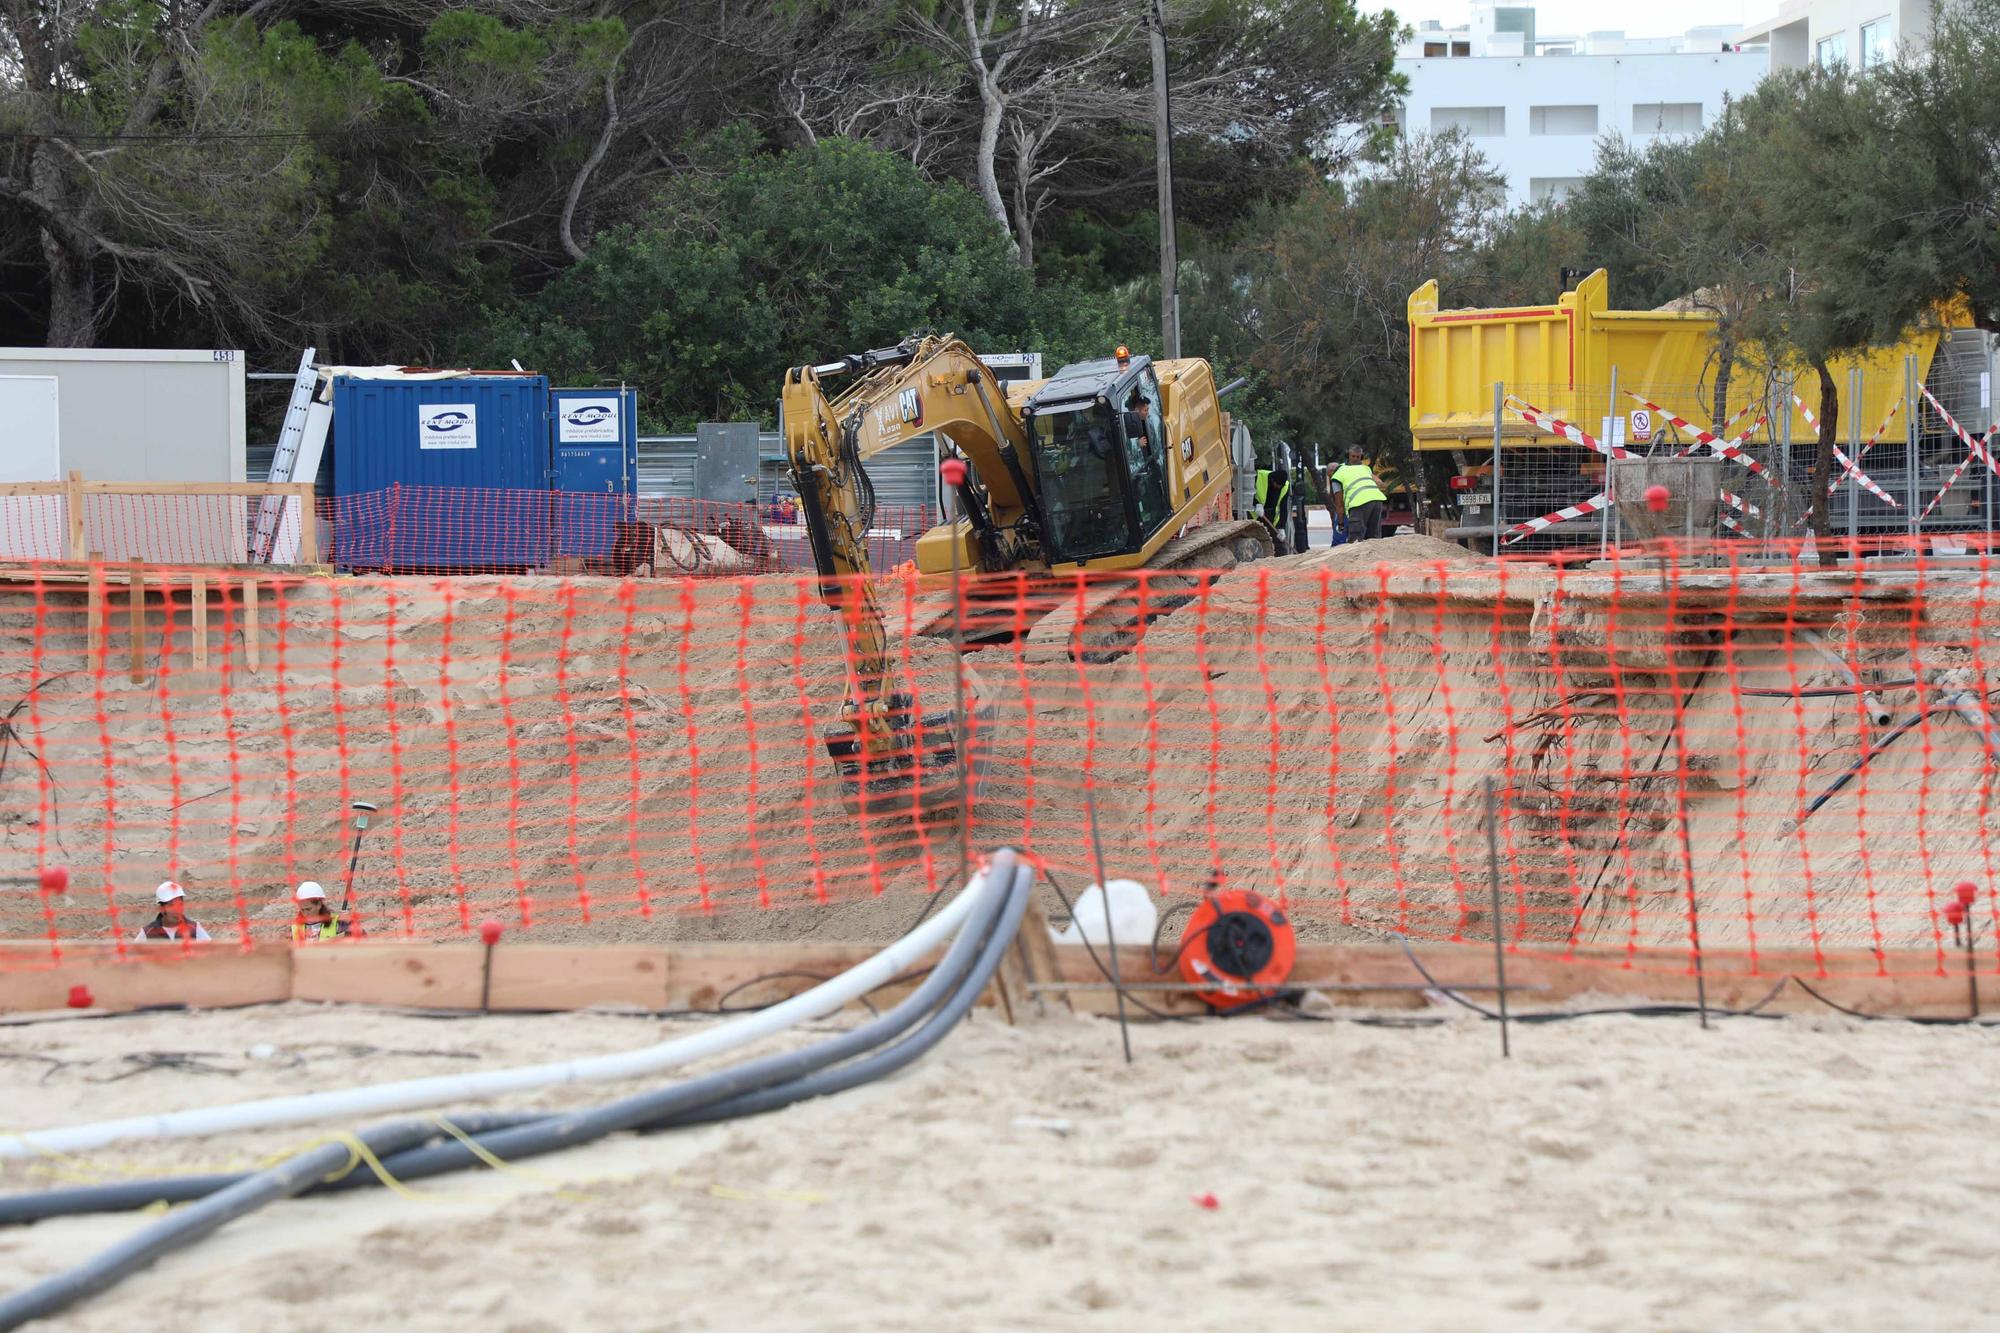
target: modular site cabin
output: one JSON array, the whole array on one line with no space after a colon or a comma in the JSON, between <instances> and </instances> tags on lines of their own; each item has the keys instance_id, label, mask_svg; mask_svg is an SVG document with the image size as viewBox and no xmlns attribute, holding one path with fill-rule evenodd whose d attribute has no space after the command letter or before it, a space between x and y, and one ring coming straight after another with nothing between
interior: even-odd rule
<instances>
[{"instance_id":1,"label":"modular site cabin","mask_svg":"<svg viewBox=\"0 0 2000 1333\"><path fill-rule=\"evenodd\" d=\"M1819 379L1812 370L1769 365L1754 348L1738 348L1726 362L1720 354L1716 317L1691 300L1648 312L1609 309L1609 274L1600 268L1545 306L1442 309L1436 280L1409 296L1409 417L1413 449L1428 470L1443 467L1452 499L1446 536L1480 550L1523 551L1615 544L1623 534L1606 472L1607 455L1726 454L1717 522L1692 536L1792 540L1809 531L1810 479L1822 412ZM1946 543L1994 530L1995 478L1990 468L1967 469L1975 440L1993 425L1994 334L1971 328L1962 310L1910 334L1901 345L1830 363L1838 404L1830 531L1878 538L1926 535Z\"/></svg>"}]
</instances>

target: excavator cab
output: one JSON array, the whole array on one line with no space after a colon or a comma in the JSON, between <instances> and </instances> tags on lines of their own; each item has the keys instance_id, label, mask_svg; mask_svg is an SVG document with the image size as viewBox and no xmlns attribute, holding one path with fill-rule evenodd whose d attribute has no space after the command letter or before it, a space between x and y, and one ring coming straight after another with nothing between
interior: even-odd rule
<instances>
[{"instance_id":1,"label":"excavator cab","mask_svg":"<svg viewBox=\"0 0 2000 1333\"><path fill-rule=\"evenodd\" d=\"M1045 539L1052 561L1081 562L1137 550L1174 515L1167 499L1164 428L1158 382L1147 357L1099 360L1067 366L1030 399L1023 412L1032 433L1034 465L1047 524Z\"/></svg>"}]
</instances>

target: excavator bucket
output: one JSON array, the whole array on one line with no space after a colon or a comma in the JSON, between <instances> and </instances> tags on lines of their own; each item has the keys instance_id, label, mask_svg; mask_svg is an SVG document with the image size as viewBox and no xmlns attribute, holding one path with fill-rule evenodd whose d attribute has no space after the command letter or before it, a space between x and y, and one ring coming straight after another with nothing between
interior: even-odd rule
<instances>
[{"instance_id":1,"label":"excavator bucket","mask_svg":"<svg viewBox=\"0 0 2000 1333\"><path fill-rule=\"evenodd\" d=\"M822 735L840 778L843 804L854 815L875 819L905 819L928 823L958 818L961 801L975 798L985 768L986 738L994 711L968 669L967 707L970 723L962 729L955 727L952 709L918 713L907 694L891 695L886 716L893 738L890 744L869 748L865 730L848 721L828 726Z\"/></svg>"}]
</instances>

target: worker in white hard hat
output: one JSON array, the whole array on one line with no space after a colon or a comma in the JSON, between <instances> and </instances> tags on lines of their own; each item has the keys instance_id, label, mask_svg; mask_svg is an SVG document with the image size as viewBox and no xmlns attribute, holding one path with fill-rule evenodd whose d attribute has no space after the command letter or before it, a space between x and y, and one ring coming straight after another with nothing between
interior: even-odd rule
<instances>
[{"instance_id":1,"label":"worker in white hard hat","mask_svg":"<svg viewBox=\"0 0 2000 1333\"><path fill-rule=\"evenodd\" d=\"M135 942L173 940L209 941L211 937L198 923L185 914L185 892L178 883L168 880L160 883L156 890L156 900L159 910L154 919L141 928L135 937Z\"/></svg>"},{"instance_id":2,"label":"worker in white hard hat","mask_svg":"<svg viewBox=\"0 0 2000 1333\"><path fill-rule=\"evenodd\" d=\"M318 882L308 880L300 882L295 892L296 916L292 929L293 942L299 943L347 937L352 934L351 921L339 919L330 907L324 890Z\"/></svg>"}]
</instances>

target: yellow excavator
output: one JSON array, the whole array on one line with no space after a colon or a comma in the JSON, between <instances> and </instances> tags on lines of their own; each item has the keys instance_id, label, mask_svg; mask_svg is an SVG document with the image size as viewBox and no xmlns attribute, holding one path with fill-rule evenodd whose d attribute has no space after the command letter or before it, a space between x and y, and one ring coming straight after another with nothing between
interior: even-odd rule
<instances>
[{"instance_id":1,"label":"yellow excavator","mask_svg":"<svg viewBox=\"0 0 2000 1333\"><path fill-rule=\"evenodd\" d=\"M1024 648L1100 661L1118 656L1152 620L1192 597L1198 581L1161 572L1223 568L1276 553L1277 536L1261 517L1238 512L1248 439L1223 410L1212 367L1200 358L1157 361L1119 348L1114 356L1064 366L1051 379L1003 384L965 343L944 334L789 370L781 399L786 452L826 602L841 615L849 646L850 698L841 723L826 730L826 745L842 775L844 799L856 813L932 815L957 806L964 749L949 712L922 713L896 684L887 631L872 587L866 541L876 501L864 464L882 450L929 431L947 445L964 470L953 488L959 517L923 534L916 544L916 571L927 586L968 575L957 596L918 633L959 633L974 642L1027 632ZM1144 579L1079 581L1075 571L1143 572ZM852 376L831 398L826 384Z\"/></svg>"}]
</instances>

